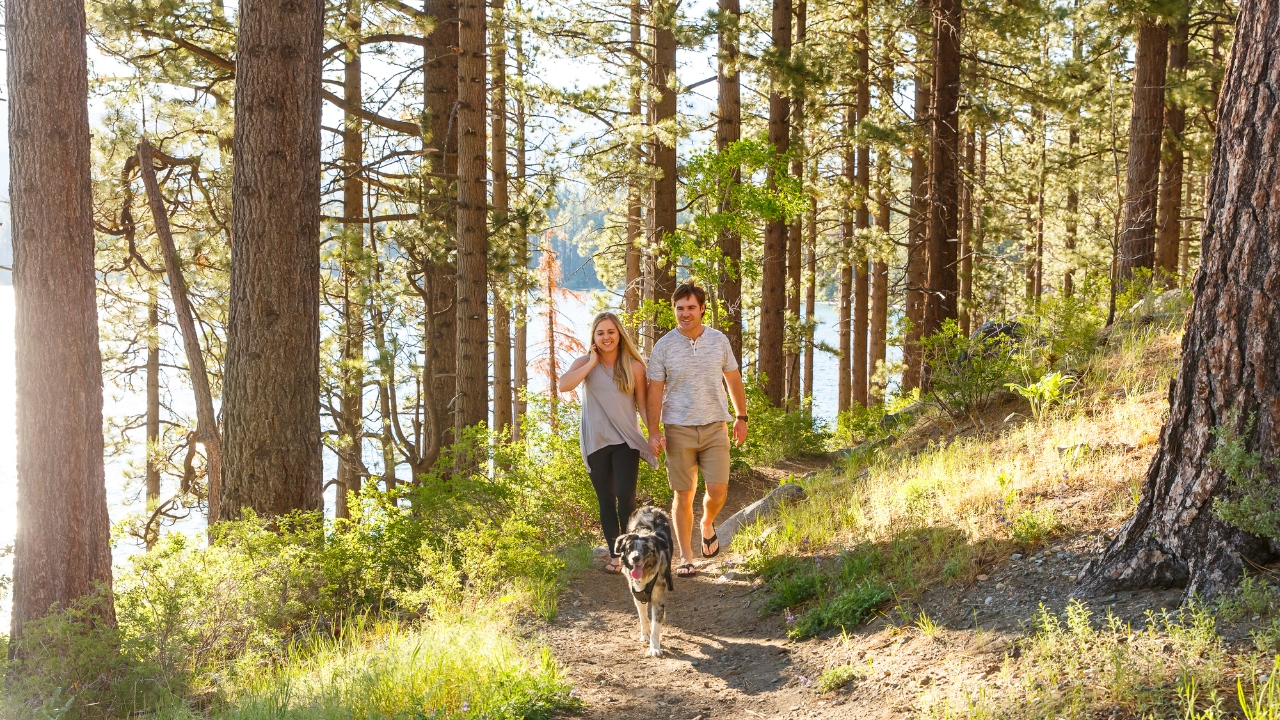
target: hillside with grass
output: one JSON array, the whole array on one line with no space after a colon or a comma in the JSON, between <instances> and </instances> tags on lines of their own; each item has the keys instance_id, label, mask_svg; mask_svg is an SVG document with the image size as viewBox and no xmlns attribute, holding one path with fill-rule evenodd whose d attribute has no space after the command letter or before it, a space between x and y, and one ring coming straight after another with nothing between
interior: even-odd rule
<instances>
[{"instance_id":1,"label":"hillside with grass","mask_svg":"<svg viewBox=\"0 0 1280 720\"><path fill-rule=\"evenodd\" d=\"M1178 589L1119 592L1100 597L1074 597L1078 579L1136 507L1167 411L1170 382L1177 371L1187 298L1148 295L1128 301L1130 309L1106 332L1084 312L1046 313L1004 352L954 338L950 347L935 346L935 357L969 355L942 379L942 391L889 414L847 419L854 445L833 469L802 480L807 497L739 533L732 548L763 581L766 611L780 614L806 668L791 681L810 689L816 704L872 717L1005 718L1271 718L1280 713L1280 683L1274 673L1280 640L1280 597L1265 567L1254 568L1236 590L1207 603ZM989 381L1021 366L1040 379L995 386Z\"/></svg>"}]
</instances>

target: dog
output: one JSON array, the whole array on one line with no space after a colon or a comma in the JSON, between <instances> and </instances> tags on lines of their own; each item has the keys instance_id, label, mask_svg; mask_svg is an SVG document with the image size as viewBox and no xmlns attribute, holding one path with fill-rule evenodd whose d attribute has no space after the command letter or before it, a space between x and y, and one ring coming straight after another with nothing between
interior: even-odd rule
<instances>
[{"instance_id":1,"label":"dog","mask_svg":"<svg viewBox=\"0 0 1280 720\"><path fill-rule=\"evenodd\" d=\"M617 537L613 550L627 570L627 581L639 616L641 641L649 643L648 656L658 658L663 656L660 639L662 624L665 620L666 604L666 593L674 589L671 564L674 549L671 519L667 511L647 505L634 511L627 523L627 533Z\"/></svg>"}]
</instances>

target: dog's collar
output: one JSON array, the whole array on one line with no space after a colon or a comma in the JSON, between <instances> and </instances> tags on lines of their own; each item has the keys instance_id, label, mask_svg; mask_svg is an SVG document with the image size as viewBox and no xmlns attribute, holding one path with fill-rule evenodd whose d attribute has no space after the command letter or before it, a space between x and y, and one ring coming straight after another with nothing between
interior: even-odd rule
<instances>
[{"instance_id":1,"label":"dog's collar","mask_svg":"<svg viewBox=\"0 0 1280 720\"><path fill-rule=\"evenodd\" d=\"M650 603L652 592L659 577L656 573L645 587L643 591L638 591L628 583L629 588L634 598L640 602L645 603Z\"/></svg>"}]
</instances>

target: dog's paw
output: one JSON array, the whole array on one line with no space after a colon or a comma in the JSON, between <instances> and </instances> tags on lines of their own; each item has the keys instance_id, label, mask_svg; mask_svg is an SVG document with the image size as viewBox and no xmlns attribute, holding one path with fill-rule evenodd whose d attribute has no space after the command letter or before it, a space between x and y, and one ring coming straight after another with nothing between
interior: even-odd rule
<instances>
[{"instance_id":1,"label":"dog's paw","mask_svg":"<svg viewBox=\"0 0 1280 720\"><path fill-rule=\"evenodd\" d=\"M647 656L655 658L659 658L663 657L663 652L661 648L650 647L646 653Z\"/></svg>"},{"instance_id":2,"label":"dog's paw","mask_svg":"<svg viewBox=\"0 0 1280 720\"><path fill-rule=\"evenodd\" d=\"M648 643L649 641L650 636L648 634L642 633L640 635L640 641L643 643Z\"/></svg>"}]
</instances>

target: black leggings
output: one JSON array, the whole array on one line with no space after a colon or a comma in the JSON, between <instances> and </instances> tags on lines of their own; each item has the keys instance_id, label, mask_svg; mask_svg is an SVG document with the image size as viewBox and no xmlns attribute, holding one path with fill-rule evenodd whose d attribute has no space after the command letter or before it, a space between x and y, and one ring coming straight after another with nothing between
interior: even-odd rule
<instances>
[{"instance_id":1,"label":"black leggings","mask_svg":"<svg viewBox=\"0 0 1280 720\"><path fill-rule=\"evenodd\" d=\"M590 454L587 459L590 476L599 504L601 526L611 557L617 557L614 553L614 544L636 506L636 491L640 453L626 444L615 444L600 449Z\"/></svg>"}]
</instances>

